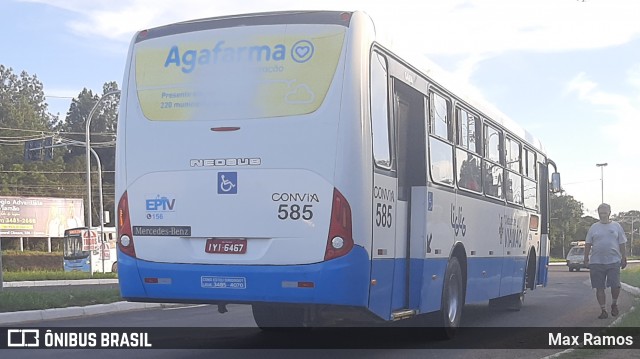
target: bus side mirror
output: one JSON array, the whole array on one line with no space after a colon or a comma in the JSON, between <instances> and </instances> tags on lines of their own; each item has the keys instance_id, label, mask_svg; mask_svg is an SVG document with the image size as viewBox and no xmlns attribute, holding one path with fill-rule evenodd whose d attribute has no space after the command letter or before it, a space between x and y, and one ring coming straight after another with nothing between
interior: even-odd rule
<instances>
[{"instance_id":1,"label":"bus side mirror","mask_svg":"<svg viewBox=\"0 0 640 359\"><path fill-rule=\"evenodd\" d=\"M561 191L561 180L560 173L556 172L552 173L551 187L551 191L554 193L557 193Z\"/></svg>"}]
</instances>

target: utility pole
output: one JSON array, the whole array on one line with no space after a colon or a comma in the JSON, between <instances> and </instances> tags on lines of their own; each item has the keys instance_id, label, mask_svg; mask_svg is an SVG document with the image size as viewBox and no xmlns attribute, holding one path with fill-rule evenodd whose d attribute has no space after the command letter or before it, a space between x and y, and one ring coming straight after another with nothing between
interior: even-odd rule
<instances>
[{"instance_id":1,"label":"utility pole","mask_svg":"<svg viewBox=\"0 0 640 359\"><path fill-rule=\"evenodd\" d=\"M601 171L601 203L604 203L604 198L603 191L604 187L603 176L603 171L604 167L608 165L608 163L599 163L595 165L598 167L600 167Z\"/></svg>"},{"instance_id":2,"label":"utility pole","mask_svg":"<svg viewBox=\"0 0 640 359\"><path fill-rule=\"evenodd\" d=\"M634 221L635 217L632 217L631 226L631 230L630 247L630 256L633 256L633 245L634 227Z\"/></svg>"}]
</instances>

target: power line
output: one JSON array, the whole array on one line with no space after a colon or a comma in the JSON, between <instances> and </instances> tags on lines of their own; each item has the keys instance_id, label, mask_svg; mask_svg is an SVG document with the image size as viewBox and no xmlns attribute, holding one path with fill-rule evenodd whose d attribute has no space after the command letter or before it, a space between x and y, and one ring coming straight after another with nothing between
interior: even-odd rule
<instances>
[{"instance_id":1,"label":"power line","mask_svg":"<svg viewBox=\"0 0 640 359\"><path fill-rule=\"evenodd\" d=\"M565 183L561 183L564 185L571 185L576 184L589 183L598 181L599 183L600 179L590 179L592 180L587 180L575 182Z\"/></svg>"},{"instance_id":2,"label":"power line","mask_svg":"<svg viewBox=\"0 0 640 359\"><path fill-rule=\"evenodd\" d=\"M0 173L26 173L47 174L86 174L86 171L25 171L18 171L4 170L0 170ZM110 171L104 170L101 172L106 173L115 173L115 171ZM99 171L90 171L93 173L97 173Z\"/></svg>"},{"instance_id":3,"label":"power line","mask_svg":"<svg viewBox=\"0 0 640 359\"><path fill-rule=\"evenodd\" d=\"M5 127L0 127L0 130L5 130L18 131L35 133L53 135L85 135L85 132L61 132L45 130L32 130L15 128ZM112 132L93 132L90 134L94 135L111 136L115 136L116 134Z\"/></svg>"},{"instance_id":4,"label":"power line","mask_svg":"<svg viewBox=\"0 0 640 359\"><path fill-rule=\"evenodd\" d=\"M6 186L11 187L35 188L72 188L76 187L81 188L85 188L87 187L83 184L65 184L62 183L58 184L40 185L34 184L36 185L24 184L6 184ZM114 184L103 184L103 187L107 188L110 187L114 187Z\"/></svg>"},{"instance_id":5,"label":"power line","mask_svg":"<svg viewBox=\"0 0 640 359\"><path fill-rule=\"evenodd\" d=\"M48 98L65 99L73 99L76 97L64 96L50 95L46 95L43 97Z\"/></svg>"},{"instance_id":6,"label":"power line","mask_svg":"<svg viewBox=\"0 0 640 359\"><path fill-rule=\"evenodd\" d=\"M25 143L30 141L42 139L46 137L55 137L53 136L38 136L34 137L17 137L13 139L8 138L4 139L0 136L0 145L24 145ZM117 144L115 140L111 140L104 142L92 142L92 148L106 148L113 147ZM63 137L59 137L60 143L71 145L77 145L81 142Z\"/></svg>"}]
</instances>

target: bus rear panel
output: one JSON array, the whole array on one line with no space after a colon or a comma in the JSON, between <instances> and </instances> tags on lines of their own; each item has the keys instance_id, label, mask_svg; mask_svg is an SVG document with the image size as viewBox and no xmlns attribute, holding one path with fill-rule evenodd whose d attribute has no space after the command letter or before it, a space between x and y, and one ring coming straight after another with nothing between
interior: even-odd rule
<instances>
[{"instance_id":1,"label":"bus rear panel","mask_svg":"<svg viewBox=\"0 0 640 359\"><path fill-rule=\"evenodd\" d=\"M303 13L266 17L207 20L173 25L139 32L132 43L125 77L118 130L117 167L119 237L126 236L119 246L119 272L122 296L127 300L227 303L275 302L367 306L370 263L368 250L353 239L350 203L334 181L337 157L342 155L336 134L340 130L342 90L349 14L321 13L312 16ZM353 177L355 186L364 178Z\"/></svg>"}]
</instances>

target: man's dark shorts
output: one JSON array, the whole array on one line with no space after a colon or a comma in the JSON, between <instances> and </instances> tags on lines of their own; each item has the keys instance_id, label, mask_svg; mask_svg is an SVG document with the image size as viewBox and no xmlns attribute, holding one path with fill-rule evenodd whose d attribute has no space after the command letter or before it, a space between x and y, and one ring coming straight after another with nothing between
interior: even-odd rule
<instances>
[{"instance_id":1,"label":"man's dark shorts","mask_svg":"<svg viewBox=\"0 0 640 359\"><path fill-rule=\"evenodd\" d=\"M605 289L605 280L606 282L606 287L617 288L621 288L620 277L620 263L615 263L611 264L589 264L591 284L592 284L592 288L599 289Z\"/></svg>"}]
</instances>

